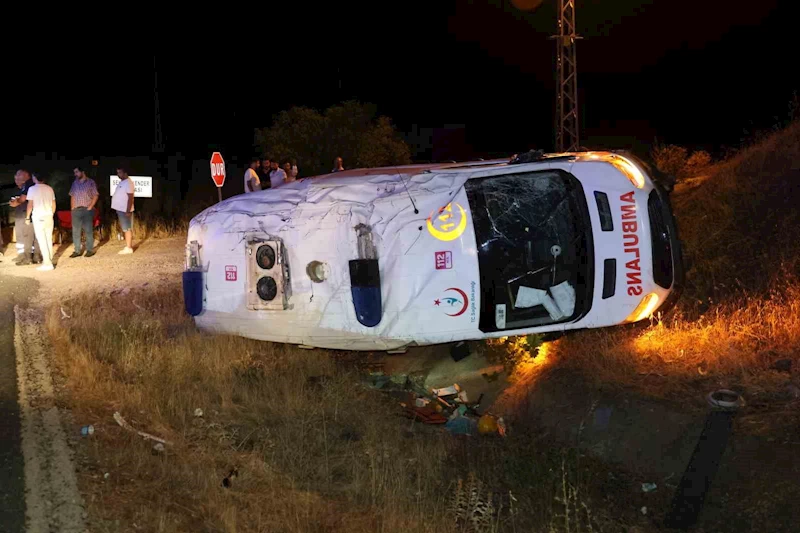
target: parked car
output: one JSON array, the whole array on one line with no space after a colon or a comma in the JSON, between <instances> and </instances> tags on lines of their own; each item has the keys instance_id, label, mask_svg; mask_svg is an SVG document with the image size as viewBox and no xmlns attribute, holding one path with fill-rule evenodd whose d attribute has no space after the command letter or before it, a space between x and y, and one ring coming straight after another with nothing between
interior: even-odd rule
<instances>
[{"instance_id":1,"label":"parked car","mask_svg":"<svg viewBox=\"0 0 800 533\"><path fill-rule=\"evenodd\" d=\"M671 306L682 290L684 274L680 244L667 193L655 180L655 170L630 154L610 152L547 154L533 152L502 160L348 170L291 183L273 189L231 197L203 211L191 220L187 242L187 267L183 277L186 308L201 329L257 339L315 347L355 350L397 350L405 347L535 333L555 333L637 322Z\"/></svg>"}]
</instances>

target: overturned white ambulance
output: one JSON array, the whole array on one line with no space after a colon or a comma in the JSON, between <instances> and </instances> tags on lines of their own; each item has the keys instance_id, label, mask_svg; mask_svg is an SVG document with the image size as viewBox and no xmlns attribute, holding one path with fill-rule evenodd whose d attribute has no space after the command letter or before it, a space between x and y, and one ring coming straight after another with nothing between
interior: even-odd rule
<instances>
[{"instance_id":1,"label":"overturned white ambulance","mask_svg":"<svg viewBox=\"0 0 800 533\"><path fill-rule=\"evenodd\" d=\"M201 329L311 347L356 350L393 350L411 346L515 335L605 327L642 320L673 304L682 289L684 275L681 248L667 194L655 180L654 169L629 154L606 152L547 154L532 152L509 160L349 170L290 183L281 187L230 198L198 214L189 225L184 289L186 308Z\"/></svg>"}]
</instances>

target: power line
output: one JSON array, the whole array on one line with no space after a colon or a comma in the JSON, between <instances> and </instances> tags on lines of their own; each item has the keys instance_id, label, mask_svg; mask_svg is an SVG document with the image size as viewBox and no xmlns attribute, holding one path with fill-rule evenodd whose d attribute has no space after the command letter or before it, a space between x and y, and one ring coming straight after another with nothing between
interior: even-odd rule
<instances>
[{"instance_id":1,"label":"power line","mask_svg":"<svg viewBox=\"0 0 800 533\"><path fill-rule=\"evenodd\" d=\"M153 152L160 153L164 151L164 146L162 138L162 133L160 112L157 81L157 76L156 59L154 55L153 59L154 71L154 108L155 120L154 129L155 127L154 136Z\"/></svg>"}]
</instances>

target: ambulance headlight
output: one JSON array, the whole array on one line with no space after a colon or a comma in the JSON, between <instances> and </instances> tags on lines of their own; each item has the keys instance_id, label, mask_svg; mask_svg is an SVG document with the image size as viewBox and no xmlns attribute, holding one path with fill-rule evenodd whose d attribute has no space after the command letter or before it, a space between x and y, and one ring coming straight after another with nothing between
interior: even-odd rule
<instances>
[{"instance_id":1,"label":"ambulance headlight","mask_svg":"<svg viewBox=\"0 0 800 533\"><path fill-rule=\"evenodd\" d=\"M625 319L624 323L632 323L650 317L656 309L660 301L658 294L654 293L648 293L641 301L635 310Z\"/></svg>"}]
</instances>

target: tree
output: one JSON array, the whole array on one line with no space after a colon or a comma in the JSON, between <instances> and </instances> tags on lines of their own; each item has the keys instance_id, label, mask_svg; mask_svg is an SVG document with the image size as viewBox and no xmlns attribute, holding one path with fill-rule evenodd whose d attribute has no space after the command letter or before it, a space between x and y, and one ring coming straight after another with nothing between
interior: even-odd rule
<instances>
[{"instance_id":1,"label":"tree","mask_svg":"<svg viewBox=\"0 0 800 533\"><path fill-rule=\"evenodd\" d=\"M688 158L683 172L685 177L695 177L705 172L712 163L712 159L709 153L703 150L699 150L692 153Z\"/></svg>"},{"instance_id":2,"label":"tree","mask_svg":"<svg viewBox=\"0 0 800 533\"><path fill-rule=\"evenodd\" d=\"M652 157L656 165L659 170L679 180L687 161L688 152L683 146L656 144L652 150Z\"/></svg>"},{"instance_id":3,"label":"tree","mask_svg":"<svg viewBox=\"0 0 800 533\"><path fill-rule=\"evenodd\" d=\"M360 168L410 164L410 149L387 117L377 115L376 106L353 101L348 101L328 108L322 113L307 107L294 107L276 114L271 127L255 131L255 144L265 154L280 161L295 158L303 176L311 176L330 172L335 157L342 156L346 168Z\"/></svg>"},{"instance_id":4,"label":"tree","mask_svg":"<svg viewBox=\"0 0 800 533\"><path fill-rule=\"evenodd\" d=\"M651 153L658 169L667 174L672 176L679 181L696 176L708 169L712 162L712 159L709 153L703 150L694 151L690 156L686 148L674 145L665 145L657 144L653 149Z\"/></svg>"}]
</instances>

